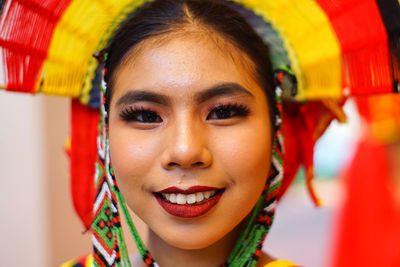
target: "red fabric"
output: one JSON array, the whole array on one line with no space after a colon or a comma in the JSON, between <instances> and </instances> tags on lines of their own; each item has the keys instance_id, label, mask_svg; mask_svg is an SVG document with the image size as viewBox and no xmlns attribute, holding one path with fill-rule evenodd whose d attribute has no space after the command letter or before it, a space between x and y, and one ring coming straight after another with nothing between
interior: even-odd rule
<instances>
[{"instance_id":1,"label":"red fabric","mask_svg":"<svg viewBox=\"0 0 400 267\"><path fill-rule=\"evenodd\" d=\"M99 111L83 105L77 100L72 100L71 131L70 171L71 179L71 188L74 208L87 229L92 222L93 216L92 212L94 199L94 184L95 164L97 157L97 146L96 142L98 133L97 127L100 119Z\"/></svg>"},{"instance_id":2,"label":"red fabric","mask_svg":"<svg viewBox=\"0 0 400 267\"><path fill-rule=\"evenodd\" d=\"M343 88L349 88L352 95L364 95L374 93L388 93L393 91L393 82L387 34L386 29L381 17L380 12L375 0L348 0L344 1L330 0L316 0L320 6L326 13L336 34L342 50L343 70Z\"/></svg>"},{"instance_id":3,"label":"red fabric","mask_svg":"<svg viewBox=\"0 0 400 267\"><path fill-rule=\"evenodd\" d=\"M0 26L0 46L4 49L3 54L3 65L7 67L6 72L6 90L31 93L35 93L35 86L39 78L41 67L47 55L48 50L54 30L58 22L71 0L20 0L11 2L9 8L4 10L1 17ZM34 30L30 27L24 27L24 25L31 25L35 25ZM7 8L8 2L5 5Z\"/></svg>"},{"instance_id":4,"label":"red fabric","mask_svg":"<svg viewBox=\"0 0 400 267\"><path fill-rule=\"evenodd\" d=\"M357 152L349 168L344 175L344 179L347 191L346 200L340 218L336 248L333 267L352 267L356 266L371 267L381 266L390 267L396 267L400 266L400 212L396 210L389 183L390 177L386 147L372 140L365 139L359 144Z\"/></svg>"},{"instance_id":5,"label":"red fabric","mask_svg":"<svg viewBox=\"0 0 400 267\"><path fill-rule=\"evenodd\" d=\"M315 143L324 132L334 118L339 118L337 113L331 108L323 102L317 101L310 101L306 103L288 102L283 103L283 112L282 117L283 119L282 130L284 138L284 175L280 192L279 199L284 194L294 179L297 172L300 166L305 166L306 170L306 180L308 189L311 197L316 205L320 204L312 186L313 172L313 155ZM344 103L336 103L337 107L341 112L341 105Z\"/></svg>"}]
</instances>

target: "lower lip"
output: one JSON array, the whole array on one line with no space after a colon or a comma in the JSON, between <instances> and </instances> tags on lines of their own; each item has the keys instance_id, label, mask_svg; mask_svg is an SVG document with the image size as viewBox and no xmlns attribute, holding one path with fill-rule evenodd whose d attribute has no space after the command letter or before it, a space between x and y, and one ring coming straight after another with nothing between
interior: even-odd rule
<instances>
[{"instance_id":1,"label":"lower lip","mask_svg":"<svg viewBox=\"0 0 400 267\"><path fill-rule=\"evenodd\" d=\"M165 211L174 216L185 218L192 218L200 216L205 214L213 208L217 204L221 197L224 191L220 191L214 196L210 198L206 201L200 204L180 204L172 203L164 199L156 194L154 195L156 199L161 206Z\"/></svg>"}]
</instances>

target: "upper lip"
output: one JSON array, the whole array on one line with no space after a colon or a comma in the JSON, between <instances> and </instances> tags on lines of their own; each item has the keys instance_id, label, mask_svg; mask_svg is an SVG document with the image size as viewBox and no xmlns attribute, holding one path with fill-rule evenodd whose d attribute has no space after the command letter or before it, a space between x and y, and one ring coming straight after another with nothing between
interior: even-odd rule
<instances>
[{"instance_id":1,"label":"upper lip","mask_svg":"<svg viewBox=\"0 0 400 267\"><path fill-rule=\"evenodd\" d=\"M220 188L205 186L193 186L186 189L182 189L174 186L170 187L169 187L155 193L173 193L178 194L176 193L186 194L190 194L200 192L202 192L214 190L219 190Z\"/></svg>"}]
</instances>

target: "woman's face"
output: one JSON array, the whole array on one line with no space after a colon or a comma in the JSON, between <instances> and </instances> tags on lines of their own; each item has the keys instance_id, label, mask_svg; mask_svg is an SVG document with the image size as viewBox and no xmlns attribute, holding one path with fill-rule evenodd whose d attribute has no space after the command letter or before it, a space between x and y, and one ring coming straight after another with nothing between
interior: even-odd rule
<instances>
[{"instance_id":1,"label":"woman's face","mask_svg":"<svg viewBox=\"0 0 400 267\"><path fill-rule=\"evenodd\" d=\"M251 211L260 196L270 168L271 148L271 133L267 101L263 91L255 80L244 59L228 44L225 51L217 47L211 39L190 35L182 38L177 37L157 44L151 41L144 41L139 52L122 64L116 72L109 117L109 133L111 160L120 190L129 207L144 221L157 236L172 246L187 249L198 249L208 247L232 231Z\"/></svg>"}]
</instances>

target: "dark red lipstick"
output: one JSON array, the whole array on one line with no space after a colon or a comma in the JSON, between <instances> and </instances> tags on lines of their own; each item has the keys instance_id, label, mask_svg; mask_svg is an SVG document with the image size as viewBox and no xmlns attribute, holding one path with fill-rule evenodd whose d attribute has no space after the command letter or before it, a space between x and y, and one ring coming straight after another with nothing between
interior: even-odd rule
<instances>
[{"instance_id":1,"label":"dark red lipstick","mask_svg":"<svg viewBox=\"0 0 400 267\"><path fill-rule=\"evenodd\" d=\"M177 187L169 187L158 192L155 193L172 193L179 194L177 193L186 194L190 194L200 192L210 191L215 190L219 190L218 188L205 186L193 186L186 189L181 189Z\"/></svg>"},{"instance_id":2,"label":"dark red lipstick","mask_svg":"<svg viewBox=\"0 0 400 267\"><path fill-rule=\"evenodd\" d=\"M223 189L213 187L201 186L194 186L187 189L181 189L177 187L169 187L160 191L154 193L155 198L160 205L165 211L174 216L185 218L192 218L200 216L205 214L213 208L218 202L221 198L225 190ZM162 194L179 194L188 195L208 191L214 191L215 193L208 198L203 200L203 201L191 204L181 204L173 203L166 199Z\"/></svg>"}]
</instances>

